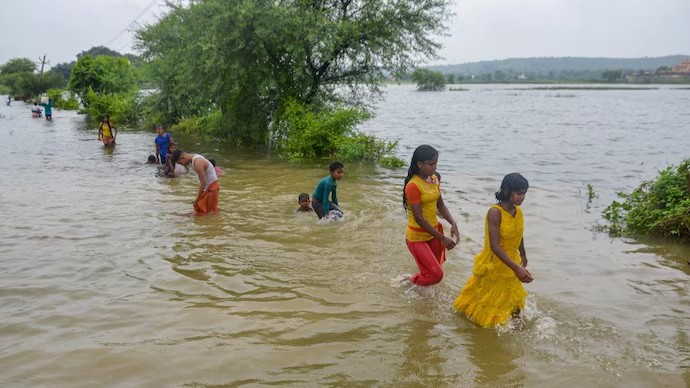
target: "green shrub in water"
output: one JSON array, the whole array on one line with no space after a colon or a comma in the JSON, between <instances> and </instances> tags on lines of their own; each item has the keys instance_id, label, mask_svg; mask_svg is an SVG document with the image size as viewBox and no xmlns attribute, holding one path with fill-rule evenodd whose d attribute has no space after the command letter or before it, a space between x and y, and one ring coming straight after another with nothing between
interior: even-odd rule
<instances>
[{"instance_id":1,"label":"green shrub in water","mask_svg":"<svg viewBox=\"0 0 690 388\"><path fill-rule=\"evenodd\" d=\"M288 102L281 111L274 136L276 150L281 157L292 160L298 160L318 158L327 158L348 161L384 161L388 165L396 165L394 153L397 148L397 141L386 141L364 133L356 129L357 125L369 119L371 115L363 110L355 108L325 108L319 111L313 111L310 106L294 101Z\"/></svg>"},{"instance_id":2,"label":"green shrub in water","mask_svg":"<svg viewBox=\"0 0 690 388\"><path fill-rule=\"evenodd\" d=\"M140 105L137 97L135 93L115 93L109 94L107 93L99 94L90 89L87 93L88 106L86 111L90 117L100 120L104 114L109 114L111 120L115 125L122 124L126 124L137 125L140 114Z\"/></svg>"},{"instance_id":3,"label":"green shrub in water","mask_svg":"<svg viewBox=\"0 0 690 388\"><path fill-rule=\"evenodd\" d=\"M222 113L218 110L214 110L203 116L193 116L185 118L173 125L171 129L172 131L186 133L208 139L216 139L221 127L222 119Z\"/></svg>"},{"instance_id":4,"label":"green shrub in water","mask_svg":"<svg viewBox=\"0 0 690 388\"><path fill-rule=\"evenodd\" d=\"M630 194L619 194L623 201L615 201L604 210L602 215L611 224L604 228L614 235L645 236L678 237L687 240L690 236L690 159L687 159L677 166L672 166L659 172L658 177L654 180L644 182Z\"/></svg>"},{"instance_id":5,"label":"green shrub in water","mask_svg":"<svg viewBox=\"0 0 690 388\"><path fill-rule=\"evenodd\" d=\"M53 106L59 109L70 110L77 110L80 108L79 103L75 94L71 92L60 89L52 88L54 89L49 89L46 93L53 101Z\"/></svg>"}]
</instances>

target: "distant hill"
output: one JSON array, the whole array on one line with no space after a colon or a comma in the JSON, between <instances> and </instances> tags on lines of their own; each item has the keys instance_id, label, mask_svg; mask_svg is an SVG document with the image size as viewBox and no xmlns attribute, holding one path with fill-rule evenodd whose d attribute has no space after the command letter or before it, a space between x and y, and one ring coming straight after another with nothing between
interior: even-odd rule
<instances>
[{"instance_id":1,"label":"distant hill","mask_svg":"<svg viewBox=\"0 0 690 388\"><path fill-rule=\"evenodd\" d=\"M636 71L641 70L653 71L662 66L670 67L690 59L690 55L674 55L661 57L625 58L599 58L577 57L553 57L519 58L476 62L452 65L432 66L427 67L445 74L474 75L499 71L511 73L542 73L570 71L579 72L585 71L598 72L611 69L630 70Z\"/></svg>"}]
</instances>

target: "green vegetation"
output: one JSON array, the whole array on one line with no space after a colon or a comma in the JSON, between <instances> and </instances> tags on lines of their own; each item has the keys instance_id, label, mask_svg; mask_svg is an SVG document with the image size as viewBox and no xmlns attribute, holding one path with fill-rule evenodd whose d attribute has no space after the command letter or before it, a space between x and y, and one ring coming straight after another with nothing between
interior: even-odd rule
<instances>
[{"instance_id":1,"label":"green vegetation","mask_svg":"<svg viewBox=\"0 0 690 388\"><path fill-rule=\"evenodd\" d=\"M78 97L87 114L92 118L97 119L108 112L114 122L123 123L138 123L140 112L139 101L136 93L138 89L138 71L129 61L126 57L117 57L105 55L96 56L84 55L79 58L72 70L68 89Z\"/></svg>"},{"instance_id":2,"label":"green vegetation","mask_svg":"<svg viewBox=\"0 0 690 388\"><path fill-rule=\"evenodd\" d=\"M598 197L598 194L596 194L592 185L588 183L587 185L587 189L588 201L590 204L593 200L593 199Z\"/></svg>"},{"instance_id":3,"label":"green vegetation","mask_svg":"<svg viewBox=\"0 0 690 388\"><path fill-rule=\"evenodd\" d=\"M380 86L386 75L400 75L421 60L435 58L440 44L433 39L445 31L450 0L401 0L394 2L382 0L291 1L287 2L206 0L183 6L170 5L170 11L156 23L138 31L137 46L142 51L146 74L157 90L148 100L147 111L163 113L167 123L212 135L217 138L250 147L273 146L286 158L304 158L340 154L367 158L376 153L378 144L362 137L354 128L364 116L363 110L370 97L378 95ZM329 133L339 134L337 141L322 141L319 136ZM291 135L310 143L303 145L291 140ZM204 117L220 118L207 121L213 126L203 127ZM328 124L312 123L310 114Z\"/></svg>"},{"instance_id":4,"label":"green vegetation","mask_svg":"<svg viewBox=\"0 0 690 388\"><path fill-rule=\"evenodd\" d=\"M658 73L669 70L672 66L689 59L688 55L672 55L674 56L635 58L594 58L572 57L538 58L518 58L429 67L430 70L439 71L445 75L454 74L457 83L474 83L511 82L540 83L627 82L625 76L631 74L640 79L654 79L654 82L673 83L689 83L690 79L681 79L677 80L653 76Z\"/></svg>"},{"instance_id":5,"label":"green vegetation","mask_svg":"<svg viewBox=\"0 0 690 388\"><path fill-rule=\"evenodd\" d=\"M49 90L45 93L53 100L53 106L59 109L70 110L78 110L80 107L79 102L74 94L68 91L61 89L54 88Z\"/></svg>"},{"instance_id":6,"label":"green vegetation","mask_svg":"<svg viewBox=\"0 0 690 388\"><path fill-rule=\"evenodd\" d=\"M690 159L687 159L677 166L672 166L660 172L655 180L644 182L630 194L619 194L623 201L614 201L603 211L602 215L610 224L603 228L614 235L672 237L677 237L689 242L690 232Z\"/></svg>"},{"instance_id":7,"label":"green vegetation","mask_svg":"<svg viewBox=\"0 0 690 388\"><path fill-rule=\"evenodd\" d=\"M13 58L0 67L0 85L3 85L3 90L12 95L15 99L28 100L36 98L41 94L51 88L58 88L64 86L64 80L57 75L52 73L40 74L36 73L37 66L34 62L27 58Z\"/></svg>"},{"instance_id":8,"label":"green vegetation","mask_svg":"<svg viewBox=\"0 0 690 388\"><path fill-rule=\"evenodd\" d=\"M398 163L393 155L398 143L378 139L374 136L366 134L356 130L356 126L370 118L370 114L360 108L347 108L343 107L329 109L325 108L315 112L311 110L309 105L292 100L288 101L281 113L281 126L277 128L275 148L282 157L293 160L324 158L344 160L377 161L383 158L386 165L394 165Z\"/></svg>"},{"instance_id":9,"label":"green vegetation","mask_svg":"<svg viewBox=\"0 0 690 388\"><path fill-rule=\"evenodd\" d=\"M412 73L411 78L412 80L417 83L417 90L422 91L440 91L445 90L446 80L443 74L439 72L426 69L417 69Z\"/></svg>"}]
</instances>

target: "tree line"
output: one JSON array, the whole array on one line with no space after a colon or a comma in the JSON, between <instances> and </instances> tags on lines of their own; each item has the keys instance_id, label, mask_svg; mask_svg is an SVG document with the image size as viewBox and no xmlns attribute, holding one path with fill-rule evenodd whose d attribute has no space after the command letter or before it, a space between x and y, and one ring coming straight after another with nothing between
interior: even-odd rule
<instances>
[{"instance_id":1,"label":"tree line","mask_svg":"<svg viewBox=\"0 0 690 388\"><path fill-rule=\"evenodd\" d=\"M436 58L440 44L437 39L446 31L451 0L324 0L252 1L192 0L184 6L168 3L169 10L157 22L138 31L136 37L136 48L140 53L141 66L135 66L130 59L101 55L80 57L73 66L67 88L77 96L83 108L92 114L104 110L122 109L124 119L140 118L144 123L161 122L185 130L251 147L271 147L283 156L294 159L348 156L376 160L390 158L396 142L375 138L358 131L356 126L371 116L370 106L380 95L380 87L388 75L402 75L418 64ZM146 93L139 93L143 83L152 89ZM67 66L56 66L55 74L65 71Z\"/></svg>"}]
</instances>

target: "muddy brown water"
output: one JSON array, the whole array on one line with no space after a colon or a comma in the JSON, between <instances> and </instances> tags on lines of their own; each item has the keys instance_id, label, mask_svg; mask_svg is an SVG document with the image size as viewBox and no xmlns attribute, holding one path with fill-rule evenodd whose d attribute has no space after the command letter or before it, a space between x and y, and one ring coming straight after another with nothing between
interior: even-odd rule
<instances>
[{"instance_id":1,"label":"muddy brown water","mask_svg":"<svg viewBox=\"0 0 690 388\"><path fill-rule=\"evenodd\" d=\"M442 283L424 290L399 284L396 279L417 269L404 243L405 218L400 201L404 169L391 170L349 163L338 191L345 218L339 223L317 224L314 216L294 213L299 191L311 192L318 179L327 174L327 164L283 162L265 155L177 136L182 148L215 158L223 170L219 215L197 218L189 216L196 183L192 175L169 180L144 162L153 149L154 131L121 130L117 149L104 149L82 116L56 109L53 122L31 118L28 105L0 106L0 184L0 383L4 386L266 386L663 386L682 387L690 384L690 282L690 247L669 242L616 239L593 230L604 207L621 191L629 191L660 169L690 156L690 91L661 86L658 90L572 91L530 90L498 85L475 85L465 92L419 93L410 86L391 86L365 131L400 142L399 156L408 161L415 146L428 143L439 149L444 199L458 222L463 239L461 245L450 252ZM454 313L451 305L471 271L472 259L483 243L483 218L504 173L519 171L531 182L525 203L525 243L534 280L528 287L527 327L517 331L481 329ZM588 198L588 183L598 196Z\"/></svg>"}]
</instances>

